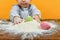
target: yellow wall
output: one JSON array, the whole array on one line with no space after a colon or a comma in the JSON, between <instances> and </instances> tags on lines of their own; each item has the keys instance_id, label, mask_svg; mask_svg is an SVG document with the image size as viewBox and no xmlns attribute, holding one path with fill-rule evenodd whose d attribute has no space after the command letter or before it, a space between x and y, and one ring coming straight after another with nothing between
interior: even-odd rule
<instances>
[{"instance_id":1,"label":"yellow wall","mask_svg":"<svg viewBox=\"0 0 60 40\"><path fill-rule=\"evenodd\" d=\"M36 5L38 9L39 8L41 11L42 15L42 19L60 19L60 0L32 0L32 3ZM0 18L5 19L9 19L9 12L11 8L12 4L16 4L16 0L0 0Z\"/></svg>"}]
</instances>

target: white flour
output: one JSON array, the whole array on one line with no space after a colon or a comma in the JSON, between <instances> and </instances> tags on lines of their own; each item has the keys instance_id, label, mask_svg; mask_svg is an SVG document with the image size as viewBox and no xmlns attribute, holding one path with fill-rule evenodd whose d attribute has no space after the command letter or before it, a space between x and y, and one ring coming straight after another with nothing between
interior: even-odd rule
<instances>
[{"instance_id":1,"label":"white flour","mask_svg":"<svg viewBox=\"0 0 60 40\"><path fill-rule=\"evenodd\" d=\"M13 30L17 32L17 33L22 32L40 32L40 28L39 27L40 25L41 24L35 21L31 21L31 22L19 23L21 24L14 25L6 29L10 30L14 31Z\"/></svg>"},{"instance_id":2,"label":"white flour","mask_svg":"<svg viewBox=\"0 0 60 40\"><path fill-rule=\"evenodd\" d=\"M12 33L16 35L19 34L24 34L21 36L22 40L26 38L28 38L33 39L33 35L35 37L39 34L43 36L47 35L51 35L55 33L56 31L57 33L57 25L54 23L48 22L51 26L52 27L48 30L44 30L40 28L41 26L39 25L41 24L35 21L29 21L31 22L27 22L14 25L11 23L10 23L7 25L1 25L6 27L1 27L0 25L0 29L6 30L4 31L9 33L13 34ZM29 32L29 36L28 34ZM9 27L8 28L8 26L9 26Z\"/></svg>"},{"instance_id":3,"label":"white flour","mask_svg":"<svg viewBox=\"0 0 60 40\"><path fill-rule=\"evenodd\" d=\"M6 32L10 32L10 33L14 32L15 34L22 33L22 32L25 33L34 33L32 32L38 33L43 35L47 33L47 34L51 34L55 32L56 32L56 27L58 26L54 25L56 24L50 23L51 27L49 30L44 30L40 28L40 23L39 23L35 21L30 21L32 22L27 22L14 25L13 25L9 27L4 29Z\"/></svg>"}]
</instances>

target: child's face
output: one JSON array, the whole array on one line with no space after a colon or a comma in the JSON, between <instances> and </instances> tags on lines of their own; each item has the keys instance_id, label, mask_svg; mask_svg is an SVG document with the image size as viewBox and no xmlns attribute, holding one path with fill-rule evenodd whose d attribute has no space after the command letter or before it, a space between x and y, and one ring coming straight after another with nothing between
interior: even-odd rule
<instances>
[{"instance_id":1,"label":"child's face","mask_svg":"<svg viewBox=\"0 0 60 40\"><path fill-rule=\"evenodd\" d=\"M17 1L21 7L25 8L28 7L29 4L31 0L17 0Z\"/></svg>"}]
</instances>

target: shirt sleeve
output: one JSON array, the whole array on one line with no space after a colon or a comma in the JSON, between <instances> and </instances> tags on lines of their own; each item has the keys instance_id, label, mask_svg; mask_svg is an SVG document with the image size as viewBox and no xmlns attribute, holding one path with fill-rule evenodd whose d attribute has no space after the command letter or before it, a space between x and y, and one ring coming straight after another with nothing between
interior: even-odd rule
<instances>
[{"instance_id":1,"label":"shirt sleeve","mask_svg":"<svg viewBox=\"0 0 60 40\"><path fill-rule=\"evenodd\" d=\"M20 18L19 14L18 10L19 12L19 7L17 5L13 5L13 6L10 12L10 19L13 23L14 16L19 16Z\"/></svg>"},{"instance_id":2,"label":"shirt sleeve","mask_svg":"<svg viewBox=\"0 0 60 40\"><path fill-rule=\"evenodd\" d=\"M36 14L40 16L41 19L41 13L39 9L37 9L35 5L32 5L31 9L32 8L33 15Z\"/></svg>"}]
</instances>

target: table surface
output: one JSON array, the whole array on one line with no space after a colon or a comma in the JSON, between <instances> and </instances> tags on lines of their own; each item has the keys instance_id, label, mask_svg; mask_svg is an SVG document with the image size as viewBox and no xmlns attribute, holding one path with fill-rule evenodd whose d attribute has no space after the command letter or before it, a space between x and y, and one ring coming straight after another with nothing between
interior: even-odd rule
<instances>
[{"instance_id":1,"label":"table surface","mask_svg":"<svg viewBox=\"0 0 60 40\"><path fill-rule=\"evenodd\" d=\"M60 40L60 30L58 30L58 32L53 35L47 36L43 36L43 37L39 35L36 37L35 36L33 40L49 40L47 39L52 40ZM20 40L21 39L20 35L17 35L13 36L8 33L3 32L3 30L0 30L0 40L9 40L7 39L12 40ZM55 22L59 25L60 25L60 22ZM27 40L29 39L24 39ZM59 29L60 29L60 28L59 27Z\"/></svg>"}]
</instances>

